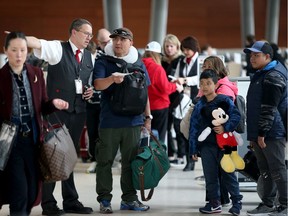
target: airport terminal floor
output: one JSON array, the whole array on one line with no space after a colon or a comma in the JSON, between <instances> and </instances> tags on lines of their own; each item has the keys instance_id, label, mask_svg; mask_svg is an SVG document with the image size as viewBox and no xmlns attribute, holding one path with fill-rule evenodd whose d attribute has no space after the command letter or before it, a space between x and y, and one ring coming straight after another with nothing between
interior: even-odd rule
<instances>
[{"instance_id":1,"label":"airport terminal floor","mask_svg":"<svg viewBox=\"0 0 288 216\"><path fill-rule=\"evenodd\" d=\"M148 216L172 216L176 215L183 216L194 216L203 215L197 210L201 207L205 205L205 193L204 182L195 178L203 175L201 161L196 162L195 171L183 172L182 170L185 165L173 165L160 182L157 188L155 188L153 198L149 201L144 203L150 206L150 210L146 212L125 211L119 210L121 198L120 179L120 171L119 167L113 168L113 175L114 179L113 184L113 197L112 202L113 216L127 215ZM95 183L95 174L87 174L86 171L90 163L83 163L79 160L75 168L75 181L79 196L79 200L85 205L93 208L94 212L90 215L103 215L99 213L99 204L96 200ZM254 188L241 187L241 192L243 196L243 208L240 215L246 215L246 211L254 208L259 204L260 200ZM61 186L57 182L54 194L58 202L59 207L62 207ZM41 216L42 210L39 205L32 210L31 216ZM8 205L4 205L0 213L1 216L5 216L9 215L9 209ZM231 215L228 211L231 206L222 208L222 213L216 215ZM65 214L65 216L75 216L79 214Z\"/></svg>"}]
</instances>

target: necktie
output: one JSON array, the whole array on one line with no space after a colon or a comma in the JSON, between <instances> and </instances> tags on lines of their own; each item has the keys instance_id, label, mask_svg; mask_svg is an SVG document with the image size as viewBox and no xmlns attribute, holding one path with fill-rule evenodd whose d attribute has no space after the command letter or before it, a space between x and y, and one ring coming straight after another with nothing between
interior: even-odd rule
<instances>
[{"instance_id":1,"label":"necktie","mask_svg":"<svg viewBox=\"0 0 288 216\"><path fill-rule=\"evenodd\" d=\"M79 53L81 53L81 51L79 49L77 50L76 51L75 57L78 63L80 63L81 59L80 61Z\"/></svg>"}]
</instances>

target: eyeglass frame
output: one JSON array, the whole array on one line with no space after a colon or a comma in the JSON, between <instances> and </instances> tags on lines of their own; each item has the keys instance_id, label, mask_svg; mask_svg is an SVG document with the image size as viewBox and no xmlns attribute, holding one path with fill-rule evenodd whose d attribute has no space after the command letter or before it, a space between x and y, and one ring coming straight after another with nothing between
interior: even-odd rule
<instances>
[{"instance_id":1,"label":"eyeglass frame","mask_svg":"<svg viewBox=\"0 0 288 216\"><path fill-rule=\"evenodd\" d=\"M95 36L94 35L88 32L86 32L81 30L77 30L75 31L80 32L87 36L91 39Z\"/></svg>"}]
</instances>

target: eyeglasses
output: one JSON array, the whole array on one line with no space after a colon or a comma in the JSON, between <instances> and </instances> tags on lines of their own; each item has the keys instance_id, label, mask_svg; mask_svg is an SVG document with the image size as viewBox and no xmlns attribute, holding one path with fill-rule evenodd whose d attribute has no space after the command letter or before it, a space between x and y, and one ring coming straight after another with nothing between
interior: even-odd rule
<instances>
[{"instance_id":1,"label":"eyeglasses","mask_svg":"<svg viewBox=\"0 0 288 216\"><path fill-rule=\"evenodd\" d=\"M88 32L83 31L79 30L77 30L77 31L82 33L88 37L93 38L94 35Z\"/></svg>"}]
</instances>

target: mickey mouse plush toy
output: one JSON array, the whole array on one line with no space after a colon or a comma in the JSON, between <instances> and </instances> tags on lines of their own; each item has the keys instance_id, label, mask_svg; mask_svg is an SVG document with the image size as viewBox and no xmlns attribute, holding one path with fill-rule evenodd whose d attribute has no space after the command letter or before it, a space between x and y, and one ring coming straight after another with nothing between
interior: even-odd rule
<instances>
[{"instance_id":1,"label":"mickey mouse plush toy","mask_svg":"<svg viewBox=\"0 0 288 216\"><path fill-rule=\"evenodd\" d=\"M216 134L216 138L218 146L222 149L224 150L224 155L221 160L220 163L223 170L228 173L231 173L235 171L235 169L241 170L245 168L245 164L243 159L238 155L237 150L237 142L233 133L231 132L224 132L220 134ZM215 118L211 121L214 126L218 126L228 121L229 117L222 108L219 108L212 111L212 116ZM197 140L201 142L204 141L211 132L211 127L206 127L199 136ZM241 137L238 133L237 136ZM239 140L239 137L237 137L237 140Z\"/></svg>"}]
</instances>

